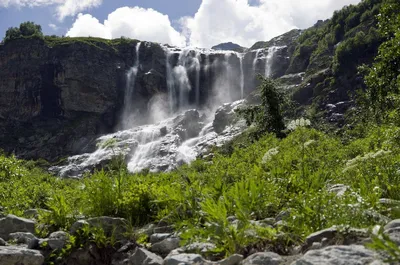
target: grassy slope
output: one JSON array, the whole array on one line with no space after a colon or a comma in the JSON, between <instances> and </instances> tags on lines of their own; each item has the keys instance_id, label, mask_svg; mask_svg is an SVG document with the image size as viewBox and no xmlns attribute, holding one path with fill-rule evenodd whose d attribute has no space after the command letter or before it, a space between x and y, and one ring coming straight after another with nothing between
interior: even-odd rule
<instances>
[{"instance_id":1,"label":"grassy slope","mask_svg":"<svg viewBox=\"0 0 400 265\"><path fill-rule=\"evenodd\" d=\"M335 225L348 225L358 227L368 227L380 222L365 213L373 211L393 218L400 217L396 211L391 211L378 203L381 197L400 201L399 144L400 127L374 128L367 138L357 139L344 145L340 139L326 135L313 129L298 128L282 141L269 134L259 141L242 148L232 146L224 149L235 151L216 154L212 161L198 160L171 173L154 173L128 174L123 166L114 166L80 180L67 180L57 179L32 167L31 163L4 156L0 156L0 204L6 212L21 215L23 210L34 208L50 209L51 213L42 215L42 222L51 224L54 229L68 229L78 216L119 216L129 219L133 225L140 225L166 217L188 241L210 241L216 243L221 253L243 252L247 246L258 243L266 245L273 249L279 244L299 243L309 233ZM284 218L285 223L275 228L266 228L249 221L276 217L284 209L291 213ZM341 198L329 192L328 187L334 184L344 184L352 187ZM235 216L241 224L237 227L227 221L229 216ZM285 240L277 236L279 232L285 232Z\"/></svg>"}]
</instances>

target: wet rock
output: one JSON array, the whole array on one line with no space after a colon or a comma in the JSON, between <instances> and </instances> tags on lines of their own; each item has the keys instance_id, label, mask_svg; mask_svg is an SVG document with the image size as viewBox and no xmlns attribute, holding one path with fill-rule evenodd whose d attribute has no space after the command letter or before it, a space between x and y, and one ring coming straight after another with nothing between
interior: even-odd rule
<instances>
[{"instance_id":1,"label":"wet rock","mask_svg":"<svg viewBox=\"0 0 400 265\"><path fill-rule=\"evenodd\" d=\"M0 237L4 239L4 240L8 240L9 239L9 235L10 233L21 232L35 233L35 222L31 220L23 218L18 217L13 215L8 215L5 217L0 219Z\"/></svg>"},{"instance_id":2,"label":"wet rock","mask_svg":"<svg viewBox=\"0 0 400 265\"><path fill-rule=\"evenodd\" d=\"M133 254L129 259L129 265L162 265L164 261L163 260L160 256L157 256L157 255L142 248L137 248Z\"/></svg>"},{"instance_id":3,"label":"wet rock","mask_svg":"<svg viewBox=\"0 0 400 265\"><path fill-rule=\"evenodd\" d=\"M65 245L69 237L68 233L61 231L51 233L48 239L48 243L50 248L53 250L58 250L62 249Z\"/></svg>"},{"instance_id":4,"label":"wet rock","mask_svg":"<svg viewBox=\"0 0 400 265\"><path fill-rule=\"evenodd\" d=\"M244 260L242 261L241 265L277 265L281 264L282 260L282 258L278 254L271 252L259 252L261 253L256 253L252 255L251 255Z\"/></svg>"},{"instance_id":5,"label":"wet rock","mask_svg":"<svg viewBox=\"0 0 400 265\"><path fill-rule=\"evenodd\" d=\"M41 251L26 249L26 248L11 246L0 247L0 264L3 265L41 265L43 264L45 259L44 256L39 252Z\"/></svg>"},{"instance_id":6,"label":"wet rock","mask_svg":"<svg viewBox=\"0 0 400 265\"><path fill-rule=\"evenodd\" d=\"M179 248L180 244L180 240L177 238L169 238L165 239L160 242L156 243L152 245L150 250L161 255L165 255L169 254L172 250Z\"/></svg>"},{"instance_id":7,"label":"wet rock","mask_svg":"<svg viewBox=\"0 0 400 265\"><path fill-rule=\"evenodd\" d=\"M13 233L9 234L9 240L15 241L18 244L29 244L31 240L36 239L36 238L32 233L22 232L15 232L17 233Z\"/></svg>"},{"instance_id":8,"label":"wet rock","mask_svg":"<svg viewBox=\"0 0 400 265\"><path fill-rule=\"evenodd\" d=\"M312 250L306 253L303 257L292 263L292 265L368 265L373 263L375 265L384 264L379 258L377 254L363 246L357 245L353 245L349 246L333 246L327 247L323 249L317 250Z\"/></svg>"},{"instance_id":9,"label":"wet rock","mask_svg":"<svg viewBox=\"0 0 400 265\"><path fill-rule=\"evenodd\" d=\"M231 103L227 103L217 109L213 123L213 127L215 131L215 132L219 134L223 132L227 126L232 124L236 117L235 110L240 107L244 105L244 101L236 101L238 102Z\"/></svg>"}]
</instances>

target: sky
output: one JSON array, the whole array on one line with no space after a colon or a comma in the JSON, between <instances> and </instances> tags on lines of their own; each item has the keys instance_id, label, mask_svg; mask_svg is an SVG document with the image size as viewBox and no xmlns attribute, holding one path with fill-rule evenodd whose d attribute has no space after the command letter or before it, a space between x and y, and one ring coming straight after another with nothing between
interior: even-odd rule
<instances>
[{"instance_id":1,"label":"sky","mask_svg":"<svg viewBox=\"0 0 400 265\"><path fill-rule=\"evenodd\" d=\"M44 33L48 35L74 36L88 36L108 38L117 38L123 36L146 41L150 41L179 46L192 46L208 48L223 42L233 42L248 48L258 41L265 41L295 28L303 29L311 26L321 19L326 19L332 16L333 12L346 5L358 3L362 0L216 0L0 0L0 39L9 27L14 27L25 21L32 21L41 25Z\"/></svg>"}]
</instances>

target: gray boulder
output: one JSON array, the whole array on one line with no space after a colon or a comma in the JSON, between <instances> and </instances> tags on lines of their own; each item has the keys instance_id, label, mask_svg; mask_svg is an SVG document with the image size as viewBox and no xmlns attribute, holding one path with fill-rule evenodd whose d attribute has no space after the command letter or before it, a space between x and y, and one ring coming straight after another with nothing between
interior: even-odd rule
<instances>
[{"instance_id":1,"label":"gray boulder","mask_svg":"<svg viewBox=\"0 0 400 265\"><path fill-rule=\"evenodd\" d=\"M44 262L44 256L39 252L41 251L31 250L24 248L12 246L8 246L10 247L1 247L0 250L0 264L3 265L42 265Z\"/></svg>"},{"instance_id":2,"label":"gray boulder","mask_svg":"<svg viewBox=\"0 0 400 265\"><path fill-rule=\"evenodd\" d=\"M35 231L35 222L31 220L23 218L18 217L13 215L8 215L5 217L0 219L0 237L4 239L4 240L8 240L9 238L9 234L17 232L28 232L33 234Z\"/></svg>"},{"instance_id":3,"label":"gray boulder","mask_svg":"<svg viewBox=\"0 0 400 265\"><path fill-rule=\"evenodd\" d=\"M70 234L74 235L81 229L86 226L89 226L89 223L85 220L80 220L76 221L71 227L70 230Z\"/></svg>"},{"instance_id":4,"label":"gray boulder","mask_svg":"<svg viewBox=\"0 0 400 265\"><path fill-rule=\"evenodd\" d=\"M20 232L15 232L17 233L13 233L9 234L9 240L13 240L14 241L18 244L29 244L31 240L36 239L36 238L32 233Z\"/></svg>"},{"instance_id":5,"label":"gray boulder","mask_svg":"<svg viewBox=\"0 0 400 265\"><path fill-rule=\"evenodd\" d=\"M160 242L172 236L172 234L168 233L155 233L150 236L150 243L153 244Z\"/></svg>"},{"instance_id":6,"label":"gray boulder","mask_svg":"<svg viewBox=\"0 0 400 265\"><path fill-rule=\"evenodd\" d=\"M364 265L368 265L373 263L374 265L385 264L381 261L376 253L360 245L352 245L350 246L333 246L327 247L323 249L317 250L312 250L308 252L302 257L296 261L291 264L293 265Z\"/></svg>"},{"instance_id":7,"label":"gray boulder","mask_svg":"<svg viewBox=\"0 0 400 265\"><path fill-rule=\"evenodd\" d=\"M143 248L137 248L133 254L129 259L129 265L162 265L164 261L161 257L151 252L150 252Z\"/></svg>"},{"instance_id":8,"label":"gray boulder","mask_svg":"<svg viewBox=\"0 0 400 265\"><path fill-rule=\"evenodd\" d=\"M165 239L160 242L156 243L152 245L150 250L153 252L163 255L167 255L168 254L173 250L179 248L180 244L180 240L177 238L168 238L166 239Z\"/></svg>"},{"instance_id":9,"label":"gray boulder","mask_svg":"<svg viewBox=\"0 0 400 265\"><path fill-rule=\"evenodd\" d=\"M281 264L283 260L282 259L278 254L271 252L259 252L261 253L256 253L252 255L251 255L244 260L242 261L241 265L277 265Z\"/></svg>"},{"instance_id":10,"label":"gray boulder","mask_svg":"<svg viewBox=\"0 0 400 265\"><path fill-rule=\"evenodd\" d=\"M198 265L209 264L201 255L195 254L177 254L179 255L167 256L164 261L164 265L191 265L196 264Z\"/></svg>"},{"instance_id":11,"label":"gray boulder","mask_svg":"<svg viewBox=\"0 0 400 265\"><path fill-rule=\"evenodd\" d=\"M62 231L58 231L51 234L50 235L47 242L48 242L49 246L52 250L58 250L62 249L65 245L69 237L68 233Z\"/></svg>"},{"instance_id":12,"label":"gray boulder","mask_svg":"<svg viewBox=\"0 0 400 265\"><path fill-rule=\"evenodd\" d=\"M324 239L333 240L331 239L335 238L338 233L338 229L336 227L333 227L326 229L310 234L306 239L306 248L312 247L313 243L320 242Z\"/></svg>"}]
</instances>

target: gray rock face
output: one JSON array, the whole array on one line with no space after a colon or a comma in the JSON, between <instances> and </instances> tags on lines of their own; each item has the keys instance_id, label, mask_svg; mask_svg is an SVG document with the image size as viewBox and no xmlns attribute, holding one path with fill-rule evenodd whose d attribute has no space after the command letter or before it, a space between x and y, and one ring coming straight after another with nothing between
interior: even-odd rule
<instances>
[{"instance_id":1,"label":"gray rock face","mask_svg":"<svg viewBox=\"0 0 400 265\"><path fill-rule=\"evenodd\" d=\"M259 252L261 253L256 253L250 256L244 260L242 261L241 265L279 265L283 261L281 257L277 254L272 252Z\"/></svg>"},{"instance_id":2,"label":"gray rock face","mask_svg":"<svg viewBox=\"0 0 400 265\"><path fill-rule=\"evenodd\" d=\"M235 103L237 104L232 104L228 103L224 105L217 109L213 123L213 127L216 133L222 133L228 125L232 124L235 118L236 118L235 111L239 107L243 106L244 101L239 101Z\"/></svg>"},{"instance_id":3,"label":"gray rock face","mask_svg":"<svg viewBox=\"0 0 400 265\"><path fill-rule=\"evenodd\" d=\"M0 264L3 265L42 265L44 262L44 256L38 251L34 250L30 250L23 248L11 246L6 246L8 247L0 247Z\"/></svg>"},{"instance_id":4,"label":"gray rock face","mask_svg":"<svg viewBox=\"0 0 400 265\"><path fill-rule=\"evenodd\" d=\"M69 235L65 232L61 231L51 233L48 239L48 243L50 248L53 250L58 250L62 249L65 245L68 239L69 239Z\"/></svg>"},{"instance_id":5,"label":"gray rock face","mask_svg":"<svg viewBox=\"0 0 400 265\"><path fill-rule=\"evenodd\" d=\"M129 265L162 265L164 261L163 260L162 258L153 253L148 251L145 249L141 248L137 248L133 254L129 259Z\"/></svg>"},{"instance_id":6,"label":"gray rock face","mask_svg":"<svg viewBox=\"0 0 400 265\"><path fill-rule=\"evenodd\" d=\"M356 245L349 246L332 246L319 250L312 250L306 253L303 257L296 261L291 264L293 265L368 265L372 263L376 265L380 264L384 264L374 252L365 248L364 246Z\"/></svg>"},{"instance_id":7,"label":"gray rock face","mask_svg":"<svg viewBox=\"0 0 400 265\"><path fill-rule=\"evenodd\" d=\"M152 245L150 250L161 255L165 255L169 254L172 250L179 248L180 244L180 240L177 238L169 238L165 239L160 242L156 243Z\"/></svg>"},{"instance_id":8,"label":"gray rock face","mask_svg":"<svg viewBox=\"0 0 400 265\"><path fill-rule=\"evenodd\" d=\"M13 240L14 241L18 244L29 244L31 240L36 239L36 238L32 233L20 232L15 232L17 233L13 233L9 234L9 240Z\"/></svg>"},{"instance_id":9,"label":"gray rock face","mask_svg":"<svg viewBox=\"0 0 400 265\"><path fill-rule=\"evenodd\" d=\"M23 218L18 217L13 215L9 215L5 217L0 219L0 237L4 239L4 240L8 240L9 238L9 234L17 232L22 232L35 233L35 222L31 220Z\"/></svg>"}]
</instances>

